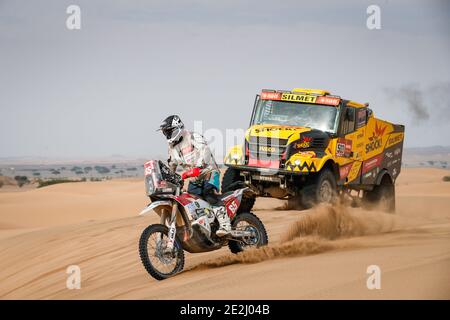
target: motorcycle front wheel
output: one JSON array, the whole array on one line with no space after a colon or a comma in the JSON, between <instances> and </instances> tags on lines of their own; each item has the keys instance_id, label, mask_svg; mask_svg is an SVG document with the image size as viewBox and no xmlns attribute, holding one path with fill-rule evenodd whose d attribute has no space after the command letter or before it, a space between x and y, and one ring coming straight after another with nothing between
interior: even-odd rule
<instances>
[{"instance_id":1,"label":"motorcycle front wheel","mask_svg":"<svg viewBox=\"0 0 450 320\"><path fill-rule=\"evenodd\" d=\"M181 272L184 266L184 252L179 240L175 238L174 246L172 250L167 250L168 239L168 227L160 224L149 225L142 233L139 242L139 252L141 260L146 270L151 276L157 280L163 280Z\"/></svg>"}]
</instances>

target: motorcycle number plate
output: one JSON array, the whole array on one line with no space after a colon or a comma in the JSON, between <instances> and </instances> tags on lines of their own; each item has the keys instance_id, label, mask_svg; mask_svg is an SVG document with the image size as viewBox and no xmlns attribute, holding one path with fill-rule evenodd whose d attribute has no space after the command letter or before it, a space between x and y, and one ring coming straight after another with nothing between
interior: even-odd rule
<instances>
[{"instance_id":1,"label":"motorcycle number plate","mask_svg":"<svg viewBox=\"0 0 450 320\"><path fill-rule=\"evenodd\" d=\"M144 168L145 176L151 175L153 173L154 169L154 165L152 161L151 161L144 163Z\"/></svg>"},{"instance_id":2,"label":"motorcycle number plate","mask_svg":"<svg viewBox=\"0 0 450 320\"><path fill-rule=\"evenodd\" d=\"M228 214L230 217L231 219L235 215L239 207L239 204L238 204L236 199L234 199L227 204Z\"/></svg>"}]
</instances>

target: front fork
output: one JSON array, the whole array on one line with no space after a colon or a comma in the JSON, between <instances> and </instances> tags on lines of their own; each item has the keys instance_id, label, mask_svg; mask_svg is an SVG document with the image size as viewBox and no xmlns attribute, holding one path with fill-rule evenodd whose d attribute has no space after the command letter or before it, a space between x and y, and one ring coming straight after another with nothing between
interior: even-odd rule
<instances>
[{"instance_id":1,"label":"front fork","mask_svg":"<svg viewBox=\"0 0 450 320\"><path fill-rule=\"evenodd\" d=\"M173 203L171 215L169 221L168 241L167 248L168 251L172 251L174 247L176 232L176 222L177 208L177 204L175 203Z\"/></svg>"}]
</instances>

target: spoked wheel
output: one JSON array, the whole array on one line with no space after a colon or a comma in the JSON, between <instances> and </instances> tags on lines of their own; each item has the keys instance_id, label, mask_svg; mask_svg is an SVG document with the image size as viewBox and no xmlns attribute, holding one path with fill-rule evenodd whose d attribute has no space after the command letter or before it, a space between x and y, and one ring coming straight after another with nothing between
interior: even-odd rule
<instances>
[{"instance_id":1,"label":"spoked wheel","mask_svg":"<svg viewBox=\"0 0 450 320\"><path fill-rule=\"evenodd\" d=\"M255 248L263 246L268 244L268 238L267 233L263 224L258 217L251 213L240 213L234 220L232 224L232 228L238 230L247 231L251 231L251 236L242 239L236 240L230 240L228 244L229 248L232 253L237 253L241 252L250 248Z\"/></svg>"},{"instance_id":2,"label":"spoked wheel","mask_svg":"<svg viewBox=\"0 0 450 320\"><path fill-rule=\"evenodd\" d=\"M157 280L163 280L180 272L184 266L184 252L179 241L176 237L173 250L168 250L167 246L169 238L168 237L168 229L165 225L158 224L147 226L147 228L142 233L139 244L139 252L142 263L149 274Z\"/></svg>"}]
</instances>

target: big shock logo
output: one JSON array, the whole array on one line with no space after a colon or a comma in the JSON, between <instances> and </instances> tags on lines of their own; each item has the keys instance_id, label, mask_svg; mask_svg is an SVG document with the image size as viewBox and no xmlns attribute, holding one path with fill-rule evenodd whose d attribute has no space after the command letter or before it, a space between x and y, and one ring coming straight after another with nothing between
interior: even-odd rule
<instances>
[{"instance_id":1,"label":"big shock logo","mask_svg":"<svg viewBox=\"0 0 450 320\"><path fill-rule=\"evenodd\" d=\"M369 139L369 143L365 145L366 153L368 153L378 149L382 147L382 137L386 129L386 125L384 128L381 124L379 127L377 123L375 123L375 127L371 137L367 138Z\"/></svg>"},{"instance_id":2,"label":"big shock logo","mask_svg":"<svg viewBox=\"0 0 450 320\"><path fill-rule=\"evenodd\" d=\"M300 143L299 141L296 145L296 148L299 149L310 148L313 138L308 136L305 136L301 138Z\"/></svg>"}]
</instances>

